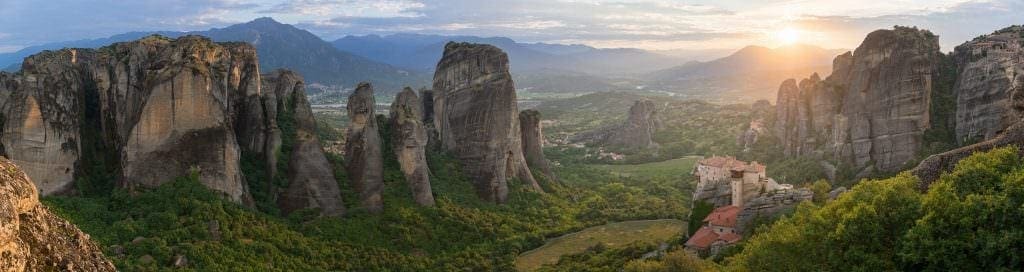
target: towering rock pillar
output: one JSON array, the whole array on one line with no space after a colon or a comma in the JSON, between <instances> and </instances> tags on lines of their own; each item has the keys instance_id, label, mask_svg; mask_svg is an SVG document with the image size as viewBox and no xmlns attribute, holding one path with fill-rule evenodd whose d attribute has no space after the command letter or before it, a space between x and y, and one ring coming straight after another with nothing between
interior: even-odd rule
<instances>
[{"instance_id":1,"label":"towering rock pillar","mask_svg":"<svg viewBox=\"0 0 1024 272\"><path fill-rule=\"evenodd\" d=\"M450 42L445 46L445 50L434 75L434 102L435 122L441 146L462 162L465 172L473 181L478 195L485 200L501 203L506 202L508 191L507 179L514 177L539 191L539 186L533 177L522 153L520 128L515 90L509 69L508 55L496 47L488 45Z\"/></svg>"},{"instance_id":2,"label":"towering rock pillar","mask_svg":"<svg viewBox=\"0 0 1024 272\"><path fill-rule=\"evenodd\" d=\"M958 143L963 143L991 139L1008 127L1024 118L1024 64L1024 45L1019 41L1024 35L1024 26L1012 26L978 38L956 47L953 58L958 68L958 78L954 92L957 96L956 123L956 135Z\"/></svg>"},{"instance_id":3,"label":"towering rock pillar","mask_svg":"<svg viewBox=\"0 0 1024 272\"><path fill-rule=\"evenodd\" d=\"M281 131L277 124L282 117L291 117L294 128L294 141L289 158L278 158L288 160L286 172L284 173L289 181L288 186L278 195L277 204L286 214L299 209L310 208L319 209L322 215L337 216L344 213L344 208L333 170L322 149L316 130L316 122L306 96L302 77L293 72L285 70L277 70L269 74L263 75L263 84L266 107L268 123L271 128L269 145L267 153L271 158L281 149ZM269 165L276 165L278 159L267 159ZM292 114L281 116L284 110Z\"/></svg>"},{"instance_id":4,"label":"towering rock pillar","mask_svg":"<svg viewBox=\"0 0 1024 272\"><path fill-rule=\"evenodd\" d=\"M542 147L544 139L543 137L540 114L537 110L530 109L520 112L519 116L521 129L523 152L527 163L532 169L541 171L542 174L546 176L549 181L555 181L556 179L547 159L544 156Z\"/></svg>"},{"instance_id":5,"label":"towering rock pillar","mask_svg":"<svg viewBox=\"0 0 1024 272\"><path fill-rule=\"evenodd\" d=\"M424 206L434 206L434 200L429 179L429 171L424 150L427 144L427 132L421 120L421 101L413 90L407 87L397 95L390 109L391 142L394 153L417 204Z\"/></svg>"},{"instance_id":6,"label":"towering rock pillar","mask_svg":"<svg viewBox=\"0 0 1024 272\"><path fill-rule=\"evenodd\" d=\"M345 159L348 176L359 194L361 205L370 212L377 213L383 211L383 201L381 196L383 189L383 169L381 143L375 112L375 101L371 84L363 82L359 84L354 92L348 99L347 109L350 120L350 124L346 132Z\"/></svg>"}]
</instances>

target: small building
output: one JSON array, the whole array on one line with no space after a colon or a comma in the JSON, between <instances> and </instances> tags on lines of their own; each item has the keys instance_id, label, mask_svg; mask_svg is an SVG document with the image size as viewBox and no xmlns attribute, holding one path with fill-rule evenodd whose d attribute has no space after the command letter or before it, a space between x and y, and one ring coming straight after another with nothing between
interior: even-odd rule
<instances>
[{"instance_id":1,"label":"small building","mask_svg":"<svg viewBox=\"0 0 1024 272\"><path fill-rule=\"evenodd\" d=\"M731 201L731 205L738 207L742 207L745 201L756 197L765 192L777 189L779 185L766 176L766 166L755 161L748 163L729 156L724 157L720 156L715 156L698 161L693 171L693 173L697 179L697 184L695 193L703 191L705 187L715 183L728 181L732 191Z\"/></svg>"},{"instance_id":2,"label":"small building","mask_svg":"<svg viewBox=\"0 0 1024 272\"><path fill-rule=\"evenodd\" d=\"M692 236L686 241L685 245L686 249L702 256L716 255L723 249L736 243L742 239L737 229L737 217L740 211L739 207L729 205L717 208L703 220L703 226Z\"/></svg>"}]
</instances>

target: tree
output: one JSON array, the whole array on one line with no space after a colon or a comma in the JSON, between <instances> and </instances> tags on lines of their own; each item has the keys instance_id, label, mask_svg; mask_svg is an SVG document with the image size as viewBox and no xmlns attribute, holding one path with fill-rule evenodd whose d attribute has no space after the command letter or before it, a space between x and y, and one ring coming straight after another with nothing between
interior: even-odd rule
<instances>
[{"instance_id":1,"label":"tree","mask_svg":"<svg viewBox=\"0 0 1024 272\"><path fill-rule=\"evenodd\" d=\"M811 189L813 192L813 199L815 203L825 203L828 199L832 188L830 183L824 179L820 179L812 184Z\"/></svg>"}]
</instances>

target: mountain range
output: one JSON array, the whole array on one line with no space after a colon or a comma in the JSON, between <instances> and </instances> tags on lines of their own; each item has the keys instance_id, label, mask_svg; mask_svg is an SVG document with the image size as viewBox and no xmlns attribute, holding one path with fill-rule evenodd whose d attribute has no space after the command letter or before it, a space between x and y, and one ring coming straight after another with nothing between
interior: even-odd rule
<instances>
[{"instance_id":1,"label":"mountain range","mask_svg":"<svg viewBox=\"0 0 1024 272\"><path fill-rule=\"evenodd\" d=\"M18 70L22 59L45 50L53 50L67 47L94 48L111 43L129 41L156 34L173 38L191 34L206 36L218 42L239 41L252 43L258 49L260 70L268 71L279 68L296 70L313 86L326 86L330 89L350 89L359 82L368 81L374 84L381 93L394 93L404 86L427 87L445 44L450 41L492 44L509 54L511 70L518 89L545 92L584 92L637 89L642 87L670 92L704 96L752 95L759 98L770 98L775 87L769 83L814 72L827 72L831 59L841 51L803 45L794 45L773 49L757 46L749 46L725 57L713 59L727 52L722 50L667 50L657 51L627 48L600 48L579 44L524 43L505 37L454 36L415 34L405 34L348 36L329 42L305 30L264 17L245 23L201 31L182 32L170 31L130 32L105 38L60 42L27 47L16 52L0 54L0 67L8 71ZM311 94L320 92L312 87Z\"/></svg>"}]
</instances>

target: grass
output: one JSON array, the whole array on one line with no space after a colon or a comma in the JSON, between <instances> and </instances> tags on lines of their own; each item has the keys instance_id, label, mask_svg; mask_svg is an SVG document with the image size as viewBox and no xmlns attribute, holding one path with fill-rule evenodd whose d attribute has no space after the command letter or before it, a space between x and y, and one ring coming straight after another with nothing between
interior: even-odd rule
<instances>
[{"instance_id":1,"label":"grass","mask_svg":"<svg viewBox=\"0 0 1024 272\"><path fill-rule=\"evenodd\" d=\"M640 164L606 165L594 165L598 168L620 176L641 178L664 177L676 177L681 175L685 175L691 172L696 162L701 157L697 156L689 156L665 161Z\"/></svg>"},{"instance_id":2,"label":"grass","mask_svg":"<svg viewBox=\"0 0 1024 272\"><path fill-rule=\"evenodd\" d=\"M544 246L521 254L515 261L516 269L520 271L532 271L546 264L555 264L564 255L581 253L587 249L600 243L610 247L618 247L638 242L643 243L654 243L666 241L681 233L685 225L684 221L672 219L662 219L660 220L645 220L620 222L597 226L549 240Z\"/></svg>"}]
</instances>

